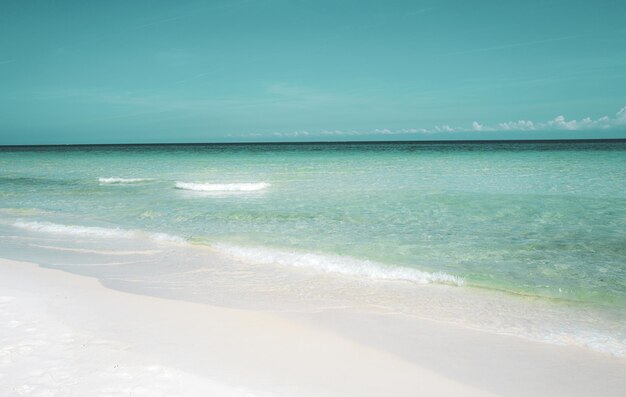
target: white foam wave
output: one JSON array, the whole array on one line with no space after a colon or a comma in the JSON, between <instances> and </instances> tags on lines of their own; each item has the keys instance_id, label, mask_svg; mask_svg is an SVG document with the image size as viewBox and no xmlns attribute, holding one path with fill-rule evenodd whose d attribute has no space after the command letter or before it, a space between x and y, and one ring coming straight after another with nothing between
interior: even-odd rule
<instances>
[{"instance_id":1,"label":"white foam wave","mask_svg":"<svg viewBox=\"0 0 626 397\"><path fill-rule=\"evenodd\" d=\"M175 186L178 189L202 192L237 192L256 191L265 189L271 185L265 182L251 183L229 183L225 184L205 183L197 183L177 182Z\"/></svg>"},{"instance_id":2,"label":"white foam wave","mask_svg":"<svg viewBox=\"0 0 626 397\"><path fill-rule=\"evenodd\" d=\"M572 345L581 347L618 357L626 357L626 341L618 339L613 336L600 332L596 332L581 330L573 330L569 332L564 331L549 334L531 339L535 339L544 342L560 345Z\"/></svg>"},{"instance_id":3,"label":"white foam wave","mask_svg":"<svg viewBox=\"0 0 626 397\"><path fill-rule=\"evenodd\" d=\"M151 181L154 179L150 178L130 178L108 177L99 177L98 180L100 184L128 184L144 182Z\"/></svg>"},{"instance_id":4,"label":"white foam wave","mask_svg":"<svg viewBox=\"0 0 626 397\"><path fill-rule=\"evenodd\" d=\"M152 240L164 242L171 242L181 244L188 243L186 242L188 241L181 237L171 235L164 233L149 233L148 235Z\"/></svg>"},{"instance_id":5,"label":"white foam wave","mask_svg":"<svg viewBox=\"0 0 626 397\"><path fill-rule=\"evenodd\" d=\"M432 273L406 267L393 267L367 260L361 260L345 256L327 255L310 253L290 252L267 248L252 247L243 247L225 244L213 244L214 249L236 260L254 264L274 264L310 268L326 272L354 276L364 276L372 279L387 280L405 280L424 284L435 283L461 286L465 283L462 278L441 272Z\"/></svg>"},{"instance_id":6,"label":"white foam wave","mask_svg":"<svg viewBox=\"0 0 626 397\"><path fill-rule=\"evenodd\" d=\"M58 224L49 222L23 221L13 222L13 226L23 229L38 232L82 236L87 237L110 238L128 238L147 237L156 241L169 242L181 244L186 243L186 240L180 237L162 233L146 233L138 231L128 230L116 228L108 228L87 226L69 225Z\"/></svg>"}]
</instances>

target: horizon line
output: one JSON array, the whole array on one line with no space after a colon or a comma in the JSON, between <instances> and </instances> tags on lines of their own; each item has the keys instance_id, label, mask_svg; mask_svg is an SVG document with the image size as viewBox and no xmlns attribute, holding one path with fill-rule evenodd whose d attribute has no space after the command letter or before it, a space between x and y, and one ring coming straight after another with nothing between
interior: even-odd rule
<instances>
[{"instance_id":1,"label":"horizon line","mask_svg":"<svg viewBox=\"0 0 626 397\"><path fill-rule=\"evenodd\" d=\"M64 143L42 144L0 144L0 148L57 147L119 146L186 146L229 145L235 146L254 145L293 145L336 144L388 144L392 143L399 144L469 144L506 143L597 143L626 142L626 138L568 138L566 139L476 139L454 140L352 140L330 141L266 141L258 142L254 141L248 142L171 142L142 143L140 142L132 143Z\"/></svg>"}]
</instances>

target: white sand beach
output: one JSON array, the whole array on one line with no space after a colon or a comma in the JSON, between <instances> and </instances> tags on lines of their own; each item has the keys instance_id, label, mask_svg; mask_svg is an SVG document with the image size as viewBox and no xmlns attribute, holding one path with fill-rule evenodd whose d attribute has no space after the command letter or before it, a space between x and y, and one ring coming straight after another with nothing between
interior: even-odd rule
<instances>
[{"instance_id":1,"label":"white sand beach","mask_svg":"<svg viewBox=\"0 0 626 397\"><path fill-rule=\"evenodd\" d=\"M1 1L0 17L0 397L626 397L626 50L626 0L568 1L251 1L247 0L107 1Z\"/></svg>"},{"instance_id":2,"label":"white sand beach","mask_svg":"<svg viewBox=\"0 0 626 397\"><path fill-rule=\"evenodd\" d=\"M478 332L426 321L417 322L397 316L379 316L361 313L332 312L283 316L255 311L232 309L125 293L104 287L95 279L43 268L31 263L2 260L0 266L0 396L374 396L391 395L395 396L584 395L619 396L625 388L626 360L574 347L563 347Z\"/></svg>"}]
</instances>

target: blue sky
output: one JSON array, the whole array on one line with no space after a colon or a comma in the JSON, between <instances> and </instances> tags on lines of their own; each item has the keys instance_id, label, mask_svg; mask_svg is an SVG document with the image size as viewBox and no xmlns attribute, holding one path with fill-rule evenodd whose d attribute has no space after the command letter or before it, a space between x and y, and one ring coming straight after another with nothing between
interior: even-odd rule
<instances>
[{"instance_id":1,"label":"blue sky","mask_svg":"<svg viewBox=\"0 0 626 397\"><path fill-rule=\"evenodd\" d=\"M624 0L570 1L306 1L54 1L3 1L0 7L0 144L345 140L601 138L626 138L626 4Z\"/></svg>"}]
</instances>

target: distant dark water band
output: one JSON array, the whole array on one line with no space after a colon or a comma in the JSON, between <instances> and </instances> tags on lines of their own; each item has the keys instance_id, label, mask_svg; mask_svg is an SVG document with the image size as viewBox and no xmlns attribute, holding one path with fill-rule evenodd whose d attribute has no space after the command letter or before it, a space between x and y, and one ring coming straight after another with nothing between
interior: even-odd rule
<instances>
[{"instance_id":1,"label":"distant dark water band","mask_svg":"<svg viewBox=\"0 0 626 397\"><path fill-rule=\"evenodd\" d=\"M144 143L122 144L90 144L36 145L0 145L0 152L19 152L72 151L130 151L145 151L149 150L160 151L234 151L266 152L277 151L281 152L309 150L314 151L383 151L392 149L394 151L538 151L581 150L617 151L626 150L626 139L564 139L562 140L442 140L420 141L353 141L287 142L243 142L221 143Z\"/></svg>"}]
</instances>

